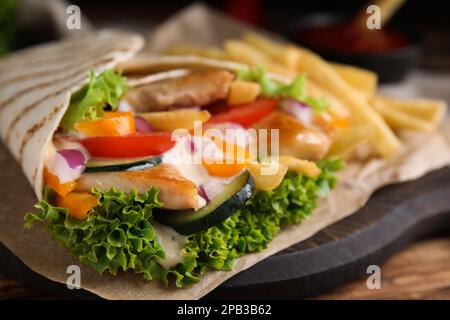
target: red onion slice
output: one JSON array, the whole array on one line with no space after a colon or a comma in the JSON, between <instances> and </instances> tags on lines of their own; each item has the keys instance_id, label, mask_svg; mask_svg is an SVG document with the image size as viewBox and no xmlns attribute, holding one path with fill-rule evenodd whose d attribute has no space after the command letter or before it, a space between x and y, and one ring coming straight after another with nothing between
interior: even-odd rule
<instances>
[{"instance_id":1,"label":"red onion slice","mask_svg":"<svg viewBox=\"0 0 450 320\"><path fill-rule=\"evenodd\" d=\"M154 128L143 118L139 116L135 116L135 122L136 130L139 132L153 132L154 130Z\"/></svg>"},{"instance_id":2,"label":"red onion slice","mask_svg":"<svg viewBox=\"0 0 450 320\"><path fill-rule=\"evenodd\" d=\"M224 183L227 183L223 180L225 179L220 179L212 177L211 177L205 181L198 187L198 191L199 195L203 198L208 202L209 202L214 199L223 192L224 188Z\"/></svg>"},{"instance_id":3,"label":"red onion slice","mask_svg":"<svg viewBox=\"0 0 450 320\"><path fill-rule=\"evenodd\" d=\"M290 99L285 99L281 104L281 108L286 112L290 114L296 118L301 122L305 124L310 124L313 118L313 110L306 104L302 102L296 100Z\"/></svg>"},{"instance_id":4,"label":"red onion slice","mask_svg":"<svg viewBox=\"0 0 450 320\"><path fill-rule=\"evenodd\" d=\"M198 194L208 202L210 202L210 200L207 193L204 185L200 185L198 188Z\"/></svg>"},{"instance_id":5,"label":"red onion slice","mask_svg":"<svg viewBox=\"0 0 450 320\"><path fill-rule=\"evenodd\" d=\"M63 184L69 182L74 181L79 178L80 178L86 166L87 160L84 154L80 150L72 149L60 149L54 153L54 155L50 161L46 165L51 172L59 178L59 182Z\"/></svg>"},{"instance_id":6,"label":"red onion slice","mask_svg":"<svg viewBox=\"0 0 450 320\"><path fill-rule=\"evenodd\" d=\"M85 167L86 165L86 159L84 155L81 151L73 149L64 149L56 151L62 156L63 156L66 161L68 165L71 169L76 169L80 167Z\"/></svg>"}]
</instances>

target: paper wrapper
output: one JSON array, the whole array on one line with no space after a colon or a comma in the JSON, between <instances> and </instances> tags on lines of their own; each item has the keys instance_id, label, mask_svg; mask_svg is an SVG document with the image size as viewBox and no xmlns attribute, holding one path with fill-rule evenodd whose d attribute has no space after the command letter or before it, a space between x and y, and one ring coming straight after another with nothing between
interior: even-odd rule
<instances>
[{"instance_id":1,"label":"paper wrapper","mask_svg":"<svg viewBox=\"0 0 450 320\"><path fill-rule=\"evenodd\" d=\"M122 273L115 277L98 274L87 266L81 265L81 287L107 299L197 299L203 296L237 273L246 269L271 255L312 236L320 230L350 215L363 206L374 191L384 185L415 179L431 171L450 164L450 146L449 123L446 122L441 132L426 136L410 133L402 136L403 146L401 153L394 159L389 160L373 159L364 163L349 163L346 169L339 174L340 182L327 198L321 201L312 216L300 224L286 228L276 237L264 251L247 255L236 260L236 265L232 271L210 271L205 274L199 283L187 289L177 289L173 287L165 287L159 283L145 282L140 275L130 273ZM0 164L2 168L2 181L11 181L11 185L3 185L0 212L0 241L33 270L52 280L65 283L67 279L66 269L70 265L79 265L78 261L71 257L66 250L50 239L49 235L39 228L35 228L30 231L23 230L23 214L30 209L35 200L32 191L20 174L20 170L6 151L0 152ZM243 27L223 18L218 18L212 13L199 6L195 6L184 14L177 16L157 30L150 38L149 48L160 49L181 40L199 42L203 44L220 43L223 37L230 37L241 31Z\"/></svg>"}]
</instances>

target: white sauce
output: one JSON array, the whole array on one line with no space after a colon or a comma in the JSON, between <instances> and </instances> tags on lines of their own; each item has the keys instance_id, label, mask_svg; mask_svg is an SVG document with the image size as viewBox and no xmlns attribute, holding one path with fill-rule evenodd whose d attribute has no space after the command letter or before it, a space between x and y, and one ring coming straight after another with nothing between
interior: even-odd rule
<instances>
[{"instance_id":1,"label":"white sauce","mask_svg":"<svg viewBox=\"0 0 450 320\"><path fill-rule=\"evenodd\" d=\"M196 150L195 152L191 152L191 147L190 142L191 137L186 136L179 139L173 148L165 153L161 162L170 164L176 167L179 171L182 176L188 179L198 186L199 186L208 180L209 176L207 171L201 164L201 150Z\"/></svg>"},{"instance_id":2,"label":"white sauce","mask_svg":"<svg viewBox=\"0 0 450 320\"><path fill-rule=\"evenodd\" d=\"M159 263L165 268L167 269L172 267L183 261L184 256L182 251L186 243L187 237L179 234L173 229L169 227L154 221L153 224L154 230L155 228L156 237L158 241L164 250L165 254L165 259L159 259Z\"/></svg>"},{"instance_id":3,"label":"white sauce","mask_svg":"<svg viewBox=\"0 0 450 320\"><path fill-rule=\"evenodd\" d=\"M207 171L202 165L202 158L213 159L223 159L223 153L214 142L203 137L186 136L180 138L172 149L166 152L163 156L162 162L170 164L176 167L181 175L193 182L197 187L204 185L207 189L210 200L220 193L224 185L232 181L234 177L224 178L213 177L209 175ZM196 210L197 210L206 205L206 201L200 196L198 196ZM191 138L194 143L195 147L194 151L191 150Z\"/></svg>"}]
</instances>

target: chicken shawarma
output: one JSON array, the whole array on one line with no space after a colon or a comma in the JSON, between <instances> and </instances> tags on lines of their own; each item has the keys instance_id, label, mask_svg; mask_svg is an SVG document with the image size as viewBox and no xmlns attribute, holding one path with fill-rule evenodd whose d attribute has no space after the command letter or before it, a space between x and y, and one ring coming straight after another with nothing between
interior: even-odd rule
<instances>
[{"instance_id":1,"label":"chicken shawarma","mask_svg":"<svg viewBox=\"0 0 450 320\"><path fill-rule=\"evenodd\" d=\"M112 69L96 74L91 71L89 82L71 96L70 104L53 136L51 145L44 159L44 197L36 206L39 210L26 215L26 226L30 228L35 221L42 221L55 238L63 243L73 255L99 272L115 274L120 270L132 270L148 280L160 280L167 283L172 279L179 288L198 282L207 269L230 270L236 257L265 248L283 227L300 222L314 210L317 196L324 196L337 183L333 173L341 168L342 162L325 158L334 137L334 124L327 113L326 101L306 95L306 80L303 75L288 83L275 80L261 67L251 68L243 66L237 70L217 67L201 68L188 68L175 77L152 77L158 81L128 81L126 71L122 74ZM278 150L260 150L261 143L265 138L270 146L279 143ZM268 134L264 136L258 135L261 130Z\"/></svg>"}]
</instances>

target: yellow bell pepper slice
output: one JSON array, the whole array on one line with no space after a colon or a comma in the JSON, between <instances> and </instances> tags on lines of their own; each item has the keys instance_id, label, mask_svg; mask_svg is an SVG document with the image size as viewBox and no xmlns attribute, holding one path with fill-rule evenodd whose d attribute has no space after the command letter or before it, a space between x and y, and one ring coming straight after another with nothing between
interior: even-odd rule
<instances>
[{"instance_id":1,"label":"yellow bell pepper slice","mask_svg":"<svg viewBox=\"0 0 450 320\"><path fill-rule=\"evenodd\" d=\"M156 112L140 113L139 116L146 120L155 130L160 131L164 131L171 132L180 129L193 130L196 122L206 122L211 116L209 112L205 110L188 110L184 110L166 111Z\"/></svg>"},{"instance_id":2,"label":"yellow bell pepper slice","mask_svg":"<svg viewBox=\"0 0 450 320\"><path fill-rule=\"evenodd\" d=\"M268 191L274 190L276 188L280 185L284 178L288 169L286 165L279 163L275 161L271 161L270 163L264 163L254 162L250 164L247 168L253 178L255 182L255 188L259 190Z\"/></svg>"}]
</instances>

